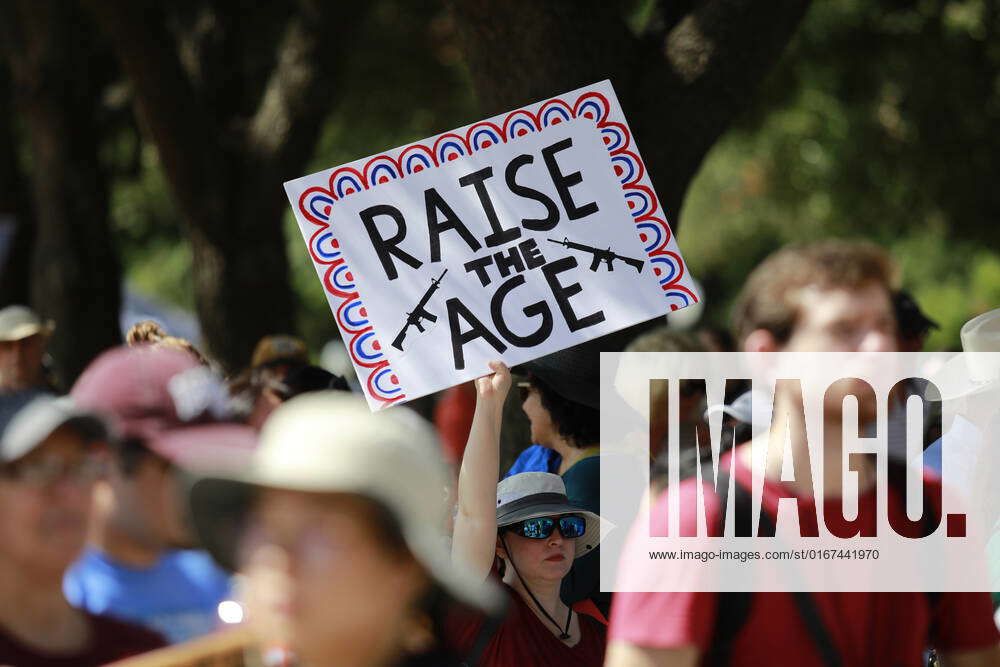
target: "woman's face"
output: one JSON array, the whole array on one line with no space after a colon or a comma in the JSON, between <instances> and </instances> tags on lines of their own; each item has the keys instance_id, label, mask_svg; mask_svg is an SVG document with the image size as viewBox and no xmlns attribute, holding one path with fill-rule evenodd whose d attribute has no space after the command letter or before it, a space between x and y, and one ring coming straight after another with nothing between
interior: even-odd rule
<instances>
[{"instance_id":1,"label":"woman's face","mask_svg":"<svg viewBox=\"0 0 1000 667\"><path fill-rule=\"evenodd\" d=\"M530 385L522 388L522 408L530 423L530 442L544 446L551 447L555 436L558 432L551 418L551 414L542 404L540 393L536 387Z\"/></svg>"},{"instance_id":2,"label":"woman's face","mask_svg":"<svg viewBox=\"0 0 1000 667\"><path fill-rule=\"evenodd\" d=\"M384 545L374 524L377 517L368 501L348 494L316 494L278 490L264 491L241 542L241 569L246 576L248 620L267 631L267 639L285 639L307 664L377 665L399 652L401 644L413 645L413 634L420 631L414 620L413 604L429 584L424 571L408 553L399 553Z\"/></svg>"},{"instance_id":3,"label":"woman's face","mask_svg":"<svg viewBox=\"0 0 1000 667\"><path fill-rule=\"evenodd\" d=\"M510 561L507 551L512 558L518 574L527 581L561 581L568 573L572 566L576 548L576 538L564 538L557 528L549 537L542 539L527 538L510 531L503 531L503 542L498 538L497 554L508 562L507 571L511 572Z\"/></svg>"}]
</instances>

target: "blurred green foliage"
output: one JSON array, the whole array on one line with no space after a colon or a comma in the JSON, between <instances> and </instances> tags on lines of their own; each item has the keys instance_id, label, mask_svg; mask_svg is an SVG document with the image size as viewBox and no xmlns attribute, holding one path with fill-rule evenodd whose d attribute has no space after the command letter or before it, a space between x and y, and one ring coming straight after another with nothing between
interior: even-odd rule
<instances>
[{"instance_id":1,"label":"blurred green foliage","mask_svg":"<svg viewBox=\"0 0 1000 667\"><path fill-rule=\"evenodd\" d=\"M695 276L705 284L709 319L724 325L730 304L748 271L770 252L784 243L832 236L868 238L886 246L900 265L903 285L912 291L924 310L942 326L928 341L929 350L958 347L958 329L969 317L1000 305L1000 132L1000 8L993 0L909 1L829 0L815 3L777 70L773 72L751 111L713 149L688 194L681 216L680 244Z\"/></svg>"},{"instance_id":2,"label":"blurred green foliage","mask_svg":"<svg viewBox=\"0 0 1000 667\"><path fill-rule=\"evenodd\" d=\"M815 3L781 63L758 94L753 107L712 150L688 194L681 216L680 244L693 274L705 286L708 320L725 325L729 306L746 275L762 258L784 243L833 236L869 238L887 246L902 268L903 282L942 328L928 341L931 349L957 347L959 326L972 315L1000 305L1000 88L1000 9L994 0L825 0ZM348 75L307 174L477 120L476 107L462 63L454 25L438 1L377 0L365 29L364 48L344 65ZM190 253L167 193L154 151L125 138L117 149L123 156L138 155L138 168L117 180L112 197L113 214L129 280L142 289L182 305L191 306ZM284 221L303 335L315 348L338 333L290 209ZM634 5L629 23L636 29L649 17L650 2Z\"/></svg>"}]
</instances>

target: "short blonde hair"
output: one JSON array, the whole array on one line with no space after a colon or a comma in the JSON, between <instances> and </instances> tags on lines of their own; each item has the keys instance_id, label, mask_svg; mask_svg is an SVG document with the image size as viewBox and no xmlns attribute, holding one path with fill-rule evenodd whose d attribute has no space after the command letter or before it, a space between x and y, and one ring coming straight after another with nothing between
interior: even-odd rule
<instances>
[{"instance_id":1,"label":"short blonde hair","mask_svg":"<svg viewBox=\"0 0 1000 667\"><path fill-rule=\"evenodd\" d=\"M145 320L134 324L126 334L126 342L128 346L147 344L181 350L192 354L200 363L208 365L208 361L194 345L185 339L169 335L158 323L152 320Z\"/></svg>"}]
</instances>

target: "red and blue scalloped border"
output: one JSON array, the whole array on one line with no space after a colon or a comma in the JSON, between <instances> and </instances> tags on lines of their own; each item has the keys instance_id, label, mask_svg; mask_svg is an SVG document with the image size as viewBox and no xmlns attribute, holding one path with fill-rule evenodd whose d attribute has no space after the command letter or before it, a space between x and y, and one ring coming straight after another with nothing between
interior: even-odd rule
<instances>
[{"instance_id":1,"label":"red and blue scalloped border","mask_svg":"<svg viewBox=\"0 0 1000 667\"><path fill-rule=\"evenodd\" d=\"M534 114L524 109L509 112L500 124L484 121L468 127L464 136L453 133L442 134L425 144L418 143L384 154L369 159L361 170L351 167L341 167L330 174L328 187L312 187L303 192L298 201L299 212L317 228L308 241L310 254L316 263L328 267L323 278L324 289L339 301L335 314L346 340L354 365L367 370L366 392L384 407L405 399L406 395L376 336L332 226L331 213L336 202L343 198L445 163L575 118L591 118L600 132L647 255L672 311L697 302L697 296L680 282L687 269L678 253L667 250L672 234L667 222L657 214L660 208L652 187L641 182L645 179L645 168L639 156L629 150L632 140L627 125L609 120L611 106L604 95L594 90L580 95L571 106L558 97L543 103Z\"/></svg>"}]
</instances>

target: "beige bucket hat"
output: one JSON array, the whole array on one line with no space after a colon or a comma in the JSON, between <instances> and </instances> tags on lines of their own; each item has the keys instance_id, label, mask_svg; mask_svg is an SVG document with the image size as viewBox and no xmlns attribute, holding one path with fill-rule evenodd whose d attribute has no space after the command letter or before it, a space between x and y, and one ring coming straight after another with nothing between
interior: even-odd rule
<instances>
[{"instance_id":1,"label":"beige bucket hat","mask_svg":"<svg viewBox=\"0 0 1000 667\"><path fill-rule=\"evenodd\" d=\"M292 399L275 410L262 429L259 446L247 463L236 470L222 471L196 480L191 489L190 498L194 523L204 544L222 564L232 567L232 556L239 533L239 516L255 486L311 492L357 494L381 503L397 520L411 553L443 588L459 600L493 614L503 603L498 589L453 560L443 533L447 516L445 498L449 479L433 429L414 412L401 407L373 414L363 399L343 392L326 391L306 394Z\"/></svg>"}]
</instances>

